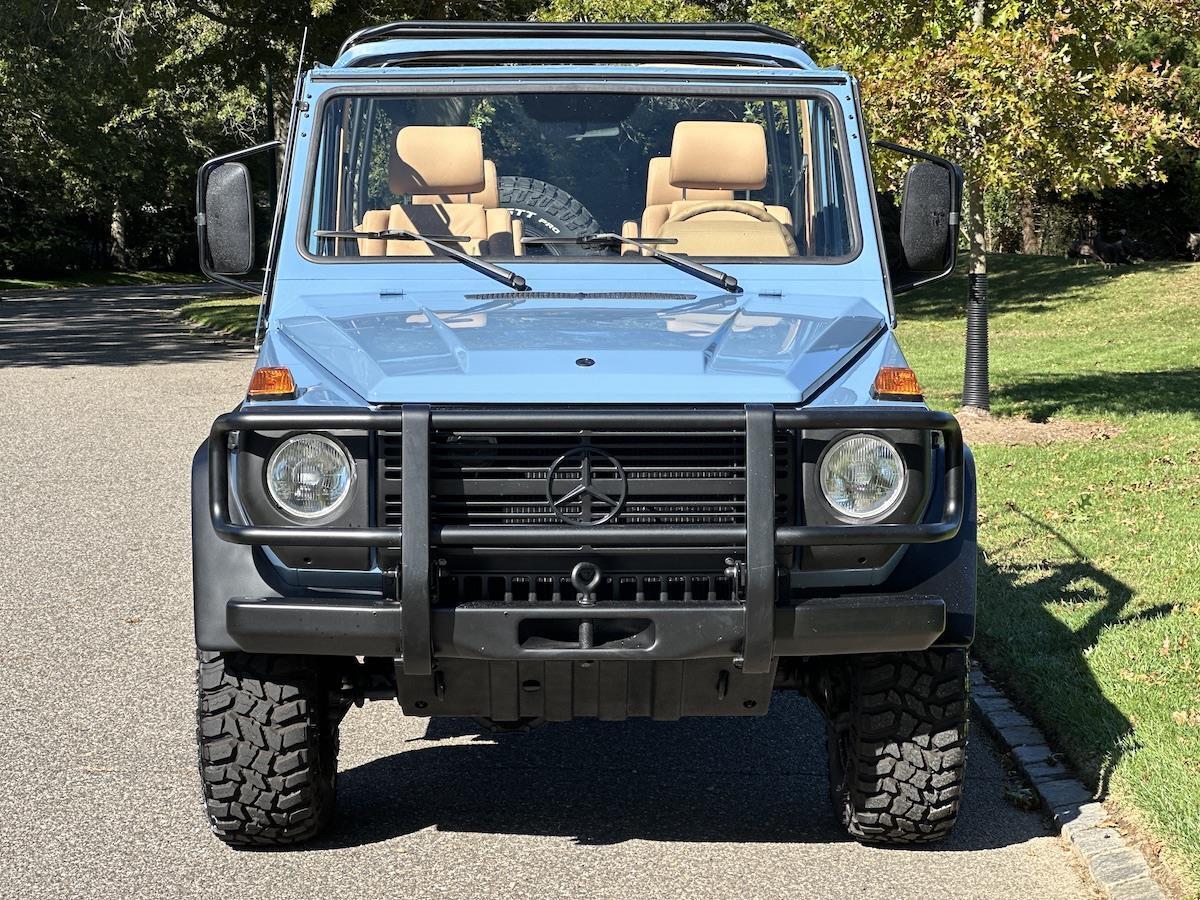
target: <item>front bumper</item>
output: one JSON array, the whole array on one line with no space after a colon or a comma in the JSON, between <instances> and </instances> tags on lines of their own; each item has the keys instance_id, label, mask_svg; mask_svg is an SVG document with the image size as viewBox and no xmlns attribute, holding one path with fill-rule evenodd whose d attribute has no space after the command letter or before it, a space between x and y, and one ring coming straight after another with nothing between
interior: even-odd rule
<instances>
[{"instance_id":1,"label":"front bumper","mask_svg":"<svg viewBox=\"0 0 1200 900\"><path fill-rule=\"evenodd\" d=\"M777 656L928 648L945 627L946 605L938 596L853 596L781 605L775 567L776 547L879 544L927 544L953 539L962 527L964 511L964 452L957 421L947 413L899 407L785 409L753 404L741 409L609 410L605 409L436 409L413 403L395 411L257 407L226 414L214 422L209 441L209 509L214 532L228 542L258 545L400 548L394 600L349 596L302 599L242 597L229 600L225 611L227 632L243 650L395 657L404 674L429 675L435 658L503 660L655 660L733 657L746 674L769 673ZM430 433L433 428L492 428L530 432L546 429L670 428L674 431L732 429L745 433L745 525L450 526L436 524L430 517ZM459 604L445 609L432 604L431 557L439 546L579 548L739 546L746 576L737 597L729 603L567 606ZM405 460L401 527L262 526L237 524L230 515L229 434L234 431L400 430ZM774 434L777 429L928 429L941 433L944 465L938 514L919 524L823 525L776 525ZM563 627L595 629L596 641L563 640Z\"/></svg>"},{"instance_id":2,"label":"front bumper","mask_svg":"<svg viewBox=\"0 0 1200 900\"><path fill-rule=\"evenodd\" d=\"M432 638L439 657L516 661L578 660L623 661L738 657L746 635L746 610L742 604L643 605L635 610L624 604L600 604L586 608L561 605L504 608L470 603L432 610ZM241 647L249 652L323 654L346 656L395 657L402 651L403 605L379 599L343 596L316 601L281 598L233 599L227 603L227 628ZM946 627L946 606L939 596L865 595L849 597L811 599L797 605L775 608L772 625L774 656L802 656L922 650L930 647ZM597 642L587 649L544 636L586 619L597 623Z\"/></svg>"}]
</instances>

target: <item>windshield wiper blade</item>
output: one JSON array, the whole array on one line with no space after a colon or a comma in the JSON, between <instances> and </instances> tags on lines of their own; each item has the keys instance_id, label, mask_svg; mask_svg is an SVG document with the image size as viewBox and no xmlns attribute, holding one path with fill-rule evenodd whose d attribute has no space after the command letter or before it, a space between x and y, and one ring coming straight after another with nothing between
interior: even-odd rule
<instances>
[{"instance_id":1,"label":"windshield wiper blade","mask_svg":"<svg viewBox=\"0 0 1200 900\"><path fill-rule=\"evenodd\" d=\"M735 277L687 258L659 250L653 244L678 243L674 238L656 238L634 239L614 233L597 233L575 237L524 237L521 243L529 245L560 244L574 244L586 246L603 246L626 245L633 246L645 251L650 255L684 272L732 293L743 293Z\"/></svg>"},{"instance_id":2,"label":"windshield wiper blade","mask_svg":"<svg viewBox=\"0 0 1200 900\"><path fill-rule=\"evenodd\" d=\"M413 240L423 242L435 252L450 257L487 276L517 291L531 290L522 276L478 257L472 256L450 245L470 241L470 237L457 235L425 235L402 229L388 229L379 231L329 230L319 230L314 233L317 238L384 240Z\"/></svg>"}]
</instances>

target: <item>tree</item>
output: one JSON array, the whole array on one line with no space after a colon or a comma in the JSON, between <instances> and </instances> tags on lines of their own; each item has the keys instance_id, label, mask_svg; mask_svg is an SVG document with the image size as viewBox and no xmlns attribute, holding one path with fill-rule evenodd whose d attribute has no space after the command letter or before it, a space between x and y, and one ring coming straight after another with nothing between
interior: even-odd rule
<instances>
[{"instance_id":1,"label":"tree","mask_svg":"<svg viewBox=\"0 0 1200 900\"><path fill-rule=\"evenodd\" d=\"M0 229L0 271L47 272L115 265L191 265L195 168L207 157L264 138L272 118L284 133L303 31L310 28L308 61L331 59L342 40L356 28L401 17L424 18L524 17L536 8L536 0L417 0L400 5L382 0L289 0L269 4L240 0L82 0L69 4L45 4L31 0L9 0L8 27L0 31ZM267 75L275 85L273 109L267 109Z\"/></svg>"},{"instance_id":2,"label":"tree","mask_svg":"<svg viewBox=\"0 0 1200 900\"><path fill-rule=\"evenodd\" d=\"M1150 29L1190 35L1200 23L1200 7L1170 0L1086 0L1069 6L1040 0L959 0L938 4L907 2L883 5L865 0L753 0L747 10L752 18L796 33L820 61L845 68L861 77L867 118L874 134L945 154L964 165L967 193L967 236L970 249L969 314L974 351L986 350L986 274L984 200L989 191L1004 191L1025 200L1041 190L1068 196L1081 191L1162 179L1164 160L1179 143L1196 143L1196 124L1172 103L1180 82L1169 59L1146 65L1124 50L1136 35ZM986 408L986 358L981 377L964 385L964 402Z\"/></svg>"}]
</instances>

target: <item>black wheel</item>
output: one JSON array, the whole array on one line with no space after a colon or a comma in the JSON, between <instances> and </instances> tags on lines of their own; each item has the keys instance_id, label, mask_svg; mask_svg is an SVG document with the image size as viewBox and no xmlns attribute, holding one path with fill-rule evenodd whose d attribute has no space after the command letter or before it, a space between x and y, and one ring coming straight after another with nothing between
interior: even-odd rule
<instances>
[{"instance_id":1,"label":"black wheel","mask_svg":"<svg viewBox=\"0 0 1200 900\"><path fill-rule=\"evenodd\" d=\"M568 193L546 182L528 177L502 176L498 182L500 205L509 209L513 216L523 221L525 237L557 237L580 236L597 233L602 229L591 213ZM596 252L572 245L547 245L543 248L527 248L527 252L548 252L557 255L588 255Z\"/></svg>"},{"instance_id":2,"label":"black wheel","mask_svg":"<svg viewBox=\"0 0 1200 900\"><path fill-rule=\"evenodd\" d=\"M946 838L955 824L963 791L968 721L968 664L965 650L931 650L922 652L857 657L830 672L824 702L827 721L831 797L842 824L851 836L863 842L891 844L928 843Z\"/></svg>"},{"instance_id":3,"label":"black wheel","mask_svg":"<svg viewBox=\"0 0 1200 900\"><path fill-rule=\"evenodd\" d=\"M198 653L198 729L199 766L203 797L212 830L224 843L244 847L290 846L318 835L331 820L334 809L339 710L331 709L322 674L323 663L302 657L206 652Z\"/></svg>"}]
</instances>

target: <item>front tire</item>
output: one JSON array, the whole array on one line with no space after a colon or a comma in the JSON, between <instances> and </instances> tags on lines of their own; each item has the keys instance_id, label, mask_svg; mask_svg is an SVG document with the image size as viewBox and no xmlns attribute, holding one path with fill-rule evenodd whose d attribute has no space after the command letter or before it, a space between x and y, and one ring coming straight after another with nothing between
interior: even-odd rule
<instances>
[{"instance_id":1,"label":"front tire","mask_svg":"<svg viewBox=\"0 0 1200 900\"><path fill-rule=\"evenodd\" d=\"M852 837L863 842L890 844L930 843L947 837L955 825L963 792L968 722L968 664L965 650L935 650L856 657L830 671L824 691L828 730L831 799L843 826Z\"/></svg>"},{"instance_id":2,"label":"front tire","mask_svg":"<svg viewBox=\"0 0 1200 900\"><path fill-rule=\"evenodd\" d=\"M320 663L303 657L207 652L198 653L198 728L199 767L204 803L213 833L225 843L239 847L276 847L293 845L313 838L328 825L334 811L338 718L332 711Z\"/></svg>"}]
</instances>

